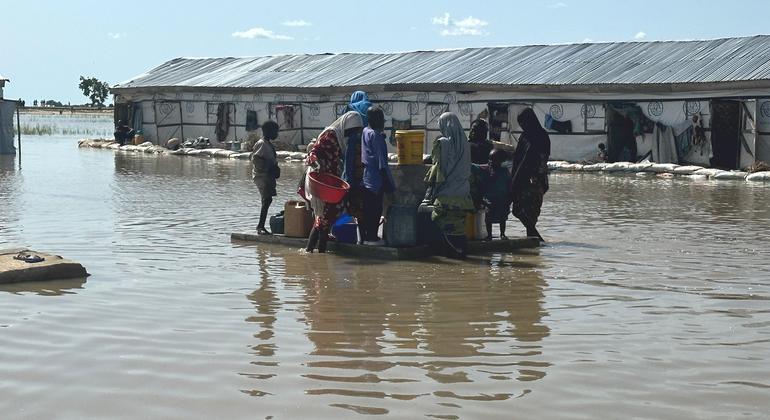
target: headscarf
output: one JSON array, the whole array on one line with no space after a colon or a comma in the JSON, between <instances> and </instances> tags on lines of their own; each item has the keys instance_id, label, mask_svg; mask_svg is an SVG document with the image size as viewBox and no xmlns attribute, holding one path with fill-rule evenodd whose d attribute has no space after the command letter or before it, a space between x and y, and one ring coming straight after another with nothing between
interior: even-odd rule
<instances>
[{"instance_id":1,"label":"headscarf","mask_svg":"<svg viewBox=\"0 0 770 420\"><path fill-rule=\"evenodd\" d=\"M363 127L362 117L355 111L348 111L333 122L325 129L321 133L332 129L335 133L342 152L342 156L345 156L347 144L347 139L345 136L345 131L351 128Z\"/></svg>"},{"instance_id":2,"label":"headscarf","mask_svg":"<svg viewBox=\"0 0 770 420\"><path fill-rule=\"evenodd\" d=\"M482 143L487 141L488 129L488 125L485 120L479 119L475 119L471 124L469 132L469 141L476 143Z\"/></svg>"},{"instance_id":3,"label":"headscarf","mask_svg":"<svg viewBox=\"0 0 770 420\"><path fill-rule=\"evenodd\" d=\"M541 125L534 111L530 108L526 108L521 111L517 117L518 122L523 131L516 148L513 158L513 170L514 184L519 185L526 184L526 180L534 177L538 177L543 185L546 192L548 188L547 171L547 161L550 154L550 139L548 134Z\"/></svg>"},{"instance_id":4,"label":"headscarf","mask_svg":"<svg viewBox=\"0 0 770 420\"><path fill-rule=\"evenodd\" d=\"M471 160L470 145L457 115L450 112L445 112L439 118L438 123L442 137L437 140L441 146L441 151L439 167L445 181L439 187L438 195L457 197L464 197L469 196L470 192L469 180L471 168Z\"/></svg>"},{"instance_id":5,"label":"headscarf","mask_svg":"<svg viewBox=\"0 0 770 420\"><path fill-rule=\"evenodd\" d=\"M471 159L473 164L486 164L489 159L489 155L493 148L493 144L487 139L488 131L488 126L487 122L481 119L476 119L471 124L469 135L469 141L471 145Z\"/></svg>"},{"instance_id":6,"label":"headscarf","mask_svg":"<svg viewBox=\"0 0 770 420\"><path fill-rule=\"evenodd\" d=\"M367 94L363 91L354 91L351 97L348 106L350 110L358 112L362 118L363 126L367 126L368 122L367 111L372 105L369 99Z\"/></svg>"},{"instance_id":7,"label":"headscarf","mask_svg":"<svg viewBox=\"0 0 770 420\"><path fill-rule=\"evenodd\" d=\"M523 134L530 144L530 153L544 154L546 156L550 156L550 139L548 134L541 125L535 113L532 108L526 108L521 111L517 117L518 122L523 131Z\"/></svg>"}]
</instances>

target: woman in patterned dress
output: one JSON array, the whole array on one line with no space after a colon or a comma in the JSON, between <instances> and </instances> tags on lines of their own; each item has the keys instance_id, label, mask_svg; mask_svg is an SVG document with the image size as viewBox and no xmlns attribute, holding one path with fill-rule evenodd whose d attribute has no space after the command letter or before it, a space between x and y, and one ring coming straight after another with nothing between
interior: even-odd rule
<instances>
[{"instance_id":1,"label":"woman in patterned dress","mask_svg":"<svg viewBox=\"0 0 770 420\"><path fill-rule=\"evenodd\" d=\"M349 111L336 120L320 134L309 152L305 162L309 172L317 172L326 173L340 177L343 165L342 157L346 154L348 138L360 138L363 125L360 114L354 111ZM311 204L315 217L315 221L308 240L306 251L311 253L317 246L318 252L325 252L331 225L333 224L341 213L344 206L344 200L336 204L326 204L316 197L309 196L309 189L306 185L305 193ZM310 178L306 177L306 184Z\"/></svg>"}]
</instances>

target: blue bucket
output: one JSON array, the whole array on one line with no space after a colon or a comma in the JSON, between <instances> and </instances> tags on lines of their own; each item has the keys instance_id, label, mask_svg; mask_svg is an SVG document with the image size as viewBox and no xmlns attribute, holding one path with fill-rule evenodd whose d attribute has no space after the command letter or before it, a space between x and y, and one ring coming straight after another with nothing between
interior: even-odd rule
<instances>
[{"instance_id":1,"label":"blue bucket","mask_svg":"<svg viewBox=\"0 0 770 420\"><path fill-rule=\"evenodd\" d=\"M335 238L337 242L344 243L350 243L354 244L357 243L357 238L358 228L356 223L339 223L341 224L336 224L332 227L331 231Z\"/></svg>"}]
</instances>

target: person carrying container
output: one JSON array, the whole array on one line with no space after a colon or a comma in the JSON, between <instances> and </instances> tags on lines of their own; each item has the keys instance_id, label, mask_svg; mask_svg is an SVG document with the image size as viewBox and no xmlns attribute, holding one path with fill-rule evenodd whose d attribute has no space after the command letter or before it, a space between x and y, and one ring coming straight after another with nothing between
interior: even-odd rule
<instances>
[{"instance_id":1,"label":"person carrying container","mask_svg":"<svg viewBox=\"0 0 770 420\"><path fill-rule=\"evenodd\" d=\"M304 164L308 167L306 174L304 189L306 193L310 190L309 184L310 180L309 172L318 172L331 174L337 177L341 176L342 158L346 154L348 138L360 138L363 124L360 114L354 111L348 111L336 120L328 127L321 132L308 154ZM325 203L317 197L310 197L310 202L315 218L313 226L309 236L306 251L311 252L317 248L319 252L325 252L331 226L339 216L344 206L344 201L334 204Z\"/></svg>"},{"instance_id":2,"label":"person carrying container","mask_svg":"<svg viewBox=\"0 0 770 420\"><path fill-rule=\"evenodd\" d=\"M388 164L387 149L384 131L385 123L383 110L379 107L370 107L367 112L368 120L368 126L363 130L362 139L361 158L364 168L363 182L364 192L364 211L363 222L359 222L359 226L363 226L362 231L364 244L373 245L383 245L384 241L378 237L379 224L383 211L383 202L384 194L394 191L394 181Z\"/></svg>"},{"instance_id":3,"label":"person carrying container","mask_svg":"<svg viewBox=\"0 0 770 420\"><path fill-rule=\"evenodd\" d=\"M261 198L261 204L259 220L257 227L257 233L261 235L270 235L271 233L265 229L265 223L267 216L268 210L272 202L272 197L276 195L276 179L280 177L280 168L278 164L276 150L271 141L277 139L279 132L279 126L275 121L268 120L261 126L262 136L255 144L250 159L253 165L253 181L256 185L259 191Z\"/></svg>"}]
</instances>

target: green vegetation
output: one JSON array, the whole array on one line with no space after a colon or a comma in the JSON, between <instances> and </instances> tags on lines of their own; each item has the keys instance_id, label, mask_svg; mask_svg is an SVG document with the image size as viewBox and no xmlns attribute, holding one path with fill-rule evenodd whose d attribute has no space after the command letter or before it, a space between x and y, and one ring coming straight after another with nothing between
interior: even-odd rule
<instances>
[{"instance_id":1,"label":"green vegetation","mask_svg":"<svg viewBox=\"0 0 770 420\"><path fill-rule=\"evenodd\" d=\"M84 76L80 76L79 88L83 91L84 96L88 97L91 101L91 105L100 107L104 106L104 103L110 93L110 85L93 77L85 78Z\"/></svg>"}]
</instances>

